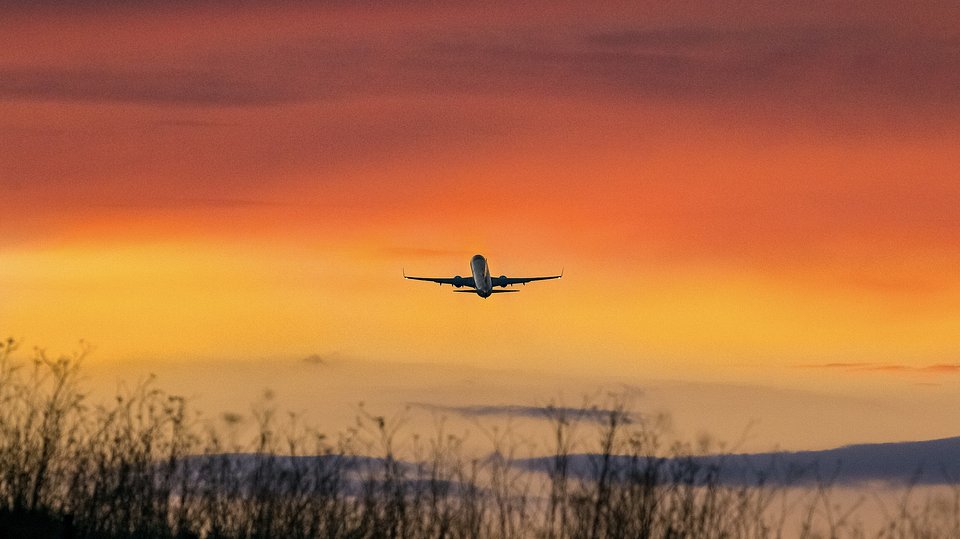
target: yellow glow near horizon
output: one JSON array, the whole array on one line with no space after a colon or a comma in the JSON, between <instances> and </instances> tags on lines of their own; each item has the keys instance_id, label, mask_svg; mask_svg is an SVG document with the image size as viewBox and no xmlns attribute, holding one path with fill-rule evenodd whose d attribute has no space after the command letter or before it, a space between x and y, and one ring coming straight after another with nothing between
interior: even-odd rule
<instances>
[{"instance_id":1,"label":"yellow glow near horizon","mask_svg":"<svg viewBox=\"0 0 960 539\"><path fill-rule=\"evenodd\" d=\"M822 284L757 276L731 269L699 267L691 272L637 267L630 273L573 260L563 280L523 288L521 294L486 299L453 296L449 289L401 279L402 255L369 252L344 247L319 253L274 244L226 245L163 243L137 246L71 247L41 251L4 252L0 257L0 285L5 299L0 320L3 330L37 345L68 351L80 337L95 343L105 358L183 359L208 357L255 358L338 352L373 359L446 362L501 367L561 368L570 372L593 370L668 373L680 372L722 377L727 369L844 361L937 363L947 360L960 319L949 303L960 299L955 289L926 303L856 290L826 289ZM449 266L446 258L429 264L441 272Z\"/></svg>"}]
</instances>

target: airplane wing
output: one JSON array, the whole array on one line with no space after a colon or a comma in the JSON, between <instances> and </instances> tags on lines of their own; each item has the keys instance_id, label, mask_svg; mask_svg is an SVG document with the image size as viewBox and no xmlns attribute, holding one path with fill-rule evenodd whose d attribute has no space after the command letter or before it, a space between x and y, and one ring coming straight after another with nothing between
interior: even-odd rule
<instances>
[{"instance_id":1,"label":"airplane wing","mask_svg":"<svg viewBox=\"0 0 960 539\"><path fill-rule=\"evenodd\" d=\"M508 277L504 276L492 278L492 286L504 286L516 284L524 284L528 282L555 279L562 277L562 272L561 275L532 277Z\"/></svg>"},{"instance_id":2,"label":"airplane wing","mask_svg":"<svg viewBox=\"0 0 960 539\"><path fill-rule=\"evenodd\" d=\"M408 279L432 282L438 283L442 285L447 284L454 286L465 286L475 288L475 283L473 277L462 277L442 278L424 277L408 276L404 274L404 278Z\"/></svg>"}]
</instances>

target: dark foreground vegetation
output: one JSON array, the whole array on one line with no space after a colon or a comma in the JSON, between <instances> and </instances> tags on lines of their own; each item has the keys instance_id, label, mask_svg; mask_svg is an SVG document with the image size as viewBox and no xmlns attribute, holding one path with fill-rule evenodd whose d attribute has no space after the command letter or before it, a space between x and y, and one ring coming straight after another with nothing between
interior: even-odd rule
<instances>
[{"instance_id":1,"label":"dark foreground vegetation","mask_svg":"<svg viewBox=\"0 0 960 539\"><path fill-rule=\"evenodd\" d=\"M798 536L815 537L866 536L865 528L852 517L855 506L846 510L831 501L829 481L820 480L798 495L782 482L767 482L762 470L752 480L731 484L720 481L722 461L705 462L683 445L662 448L656 427L629 417L620 406L606 407L591 446L580 446L575 436L576 411L559 407L551 417L553 437L541 470L520 466L510 432L492 433L489 456L467 457L460 439L439 432L431 438L406 440L399 456L395 428L381 418L365 415L357 428L331 439L290 419L280 422L268 406L255 407L256 431L249 442L238 442L229 425L213 426L190 413L184 400L143 384L103 406L88 403L77 381L84 352L54 360L37 350L32 358L18 361L17 342L0 342L0 537L191 538L543 537L549 538L665 537L720 538ZM955 504L942 511L912 510L906 499L868 534L883 537L956 537L960 531ZM591 474L572 473L573 451L590 451Z\"/></svg>"}]
</instances>

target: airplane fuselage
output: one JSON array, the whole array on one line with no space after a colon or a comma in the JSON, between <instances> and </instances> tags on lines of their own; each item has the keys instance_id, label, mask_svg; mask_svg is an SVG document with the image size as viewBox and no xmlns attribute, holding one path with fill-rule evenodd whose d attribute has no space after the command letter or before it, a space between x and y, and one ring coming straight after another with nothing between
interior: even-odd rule
<instances>
[{"instance_id":1,"label":"airplane fuselage","mask_svg":"<svg viewBox=\"0 0 960 539\"><path fill-rule=\"evenodd\" d=\"M471 259L470 265L475 285L476 293L483 298L489 297L492 293L493 287L488 265L486 260L483 256L478 254Z\"/></svg>"}]
</instances>

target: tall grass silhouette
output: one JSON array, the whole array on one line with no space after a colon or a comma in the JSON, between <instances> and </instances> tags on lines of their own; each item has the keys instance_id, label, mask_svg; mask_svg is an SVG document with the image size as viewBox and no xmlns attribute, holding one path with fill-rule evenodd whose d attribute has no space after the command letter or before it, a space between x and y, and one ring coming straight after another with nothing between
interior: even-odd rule
<instances>
[{"instance_id":1,"label":"tall grass silhouette","mask_svg":"<svg viewBox=\"0 0 960 539\"><path fill-rule=\"evenodd\" d=\"M0 537L150 538L439 538L532 537L553 538L680 537L703 538L778 537L795 533L807 537L864 536L863 527L830 501L830 483L822 481L804 495L793 498L789 486L768 484L761 470L753 481L729 487L720 481L721 461L706 465L692 457L699 452L682 443L663 448L657 423L633 420L617 401L600 409L604 420L589 447L577 443L577 411L561 407L547 409L553 436L542 470L518 465L517 440L508 429L489 432L490 453L482 458L465 454L462 440L439 429L431 438L404 441L405 455L399 455L396 423L361 411L357 427L330 438L290 417L280 421L268 402L255 407L256 434L244 443L228 431L198 420L183 399L160 390L150 380L120 394L107 405L89 403L78 379L89 348L54 360L38 349L29 360L20 360L17 341L0 342ZM879 528L881 537L957 536L959 509L938 513L911 511L906 501Z\"/></svg>"}]
</instances>

